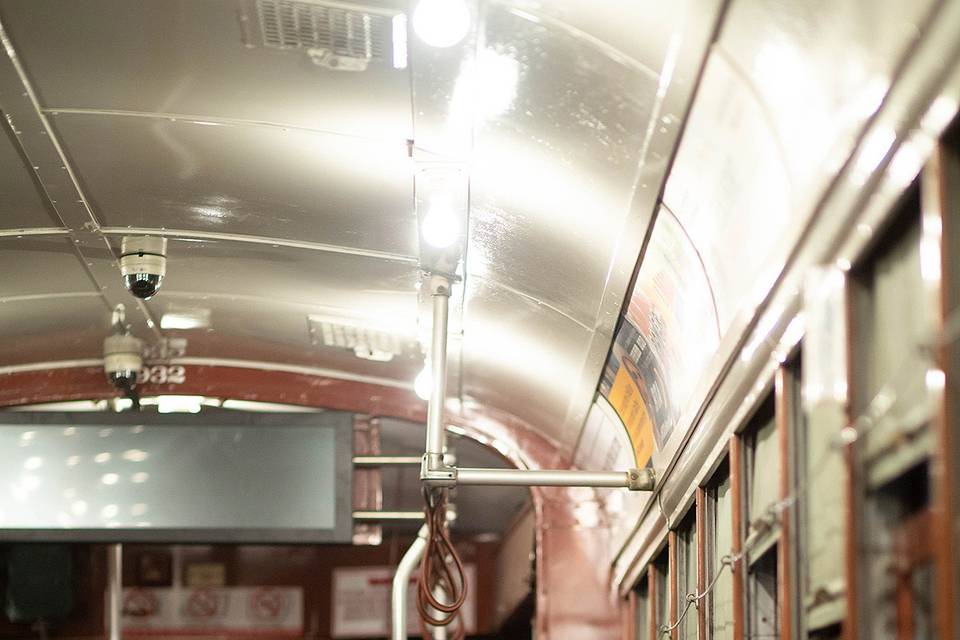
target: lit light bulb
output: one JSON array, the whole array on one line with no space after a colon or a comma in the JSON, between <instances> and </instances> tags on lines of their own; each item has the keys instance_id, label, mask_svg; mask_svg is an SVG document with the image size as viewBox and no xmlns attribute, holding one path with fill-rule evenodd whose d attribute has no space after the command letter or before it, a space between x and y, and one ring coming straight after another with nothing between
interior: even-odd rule
<instances>
[{"instance_id":1,"label":"lit light bulb","mask_svg":"<svg viewBox=\"0 0 960 640\"><path fill-rule=\"evenodd\" d=\"M450 203L444 200L435 200L431 202L429 210L422 223L422 235L425 242L434 248L443 249L451 245L458 239L460 231L458 220Z\"/></svg>"},{"instance_id":2,"label":"lit light bulb","mask_svg":"<svg viewBox=\"0 0 960 640\"><path fill-rule=\"evenodd\" d=\"M421 0L414 11L412 21L414 30L420 39L428 45L437 48L444 48L452 46L460 42L467 34L470 28L470 12L464 0Z\"/></svg>"},{"instance_id":3,"label":"lit light bulb","mask_svg":"<svg viewBox=\"0 0 960 640\"><path fill-rule=\"evenodd\" d=\"M417 396L423 400L429 401L432 393L432 374L429 362L426 362L424 368L417 376L414 382L414 389Z\"/></svg>"}]
</instances>

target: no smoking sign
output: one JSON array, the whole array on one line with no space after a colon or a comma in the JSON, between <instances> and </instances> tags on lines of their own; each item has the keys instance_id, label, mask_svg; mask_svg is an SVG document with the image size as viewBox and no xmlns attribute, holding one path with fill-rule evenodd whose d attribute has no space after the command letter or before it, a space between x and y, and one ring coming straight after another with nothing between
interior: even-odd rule
<instances>
[{"instance_id":1,"label":"no smoking sign","mask_svg":"<svg viewBox=\"0 0 960 640\"><path fill-rule=\"evenodd\" d=\"M250 618L259 622L276 622L284 617L288 608L288 601L287 594L277 589L267 588L259 588L251 594L248 604L248 613Z\"/></svg>"}]
</instances>

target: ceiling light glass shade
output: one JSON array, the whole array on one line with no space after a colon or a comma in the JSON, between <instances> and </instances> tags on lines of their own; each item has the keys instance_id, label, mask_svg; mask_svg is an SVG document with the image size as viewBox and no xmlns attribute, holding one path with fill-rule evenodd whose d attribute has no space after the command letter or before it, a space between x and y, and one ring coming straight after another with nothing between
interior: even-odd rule
<instances>
[{"instance_id":1,"label":"ceiling light glass shade","mask_svg":"<svg viewBox=\"0 0 960 640\"><path fill-rule=\"evenodd\" d=\"M413 13L412 22L414 31L423 42L430 46L438 48L444 48L452 46L463 40L470 28L470 12L464 0L421 0L417 5Z\"/></svg>"}]
</instances>

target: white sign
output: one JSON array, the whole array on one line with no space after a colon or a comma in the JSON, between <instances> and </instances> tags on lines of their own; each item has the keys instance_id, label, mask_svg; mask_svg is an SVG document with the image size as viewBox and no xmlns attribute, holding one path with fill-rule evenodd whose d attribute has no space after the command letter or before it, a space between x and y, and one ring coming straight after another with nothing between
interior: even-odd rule
<instances>
[{"instance_id":1,"label":"white sign","mask_svg":"<svg viewBox=\"0 0 960 640\"><path fill-rule=\"evenodd\" d=\"M331 635L335 638L382 637L389 635L390 623L390 598L394 567L368 567L336 568L333 574L333 610ZM476 566L471 564L465 566L467 585L467 597L462 609L464 623L468 634L476 630ZM419 616L416 607L417 576L416 572L408 586L407 611L407 633L412 637L421 635Z\"/></svg>"},{"instance_id":2,"label":"white sign","mask_svg":"<svg viewBox=\"0 0 960 640\"><path fill-rule=\"evenodd\" d=\"M272 636L301 636L303 631L303 592L301 587L202 587L198 588L125 588L123 592L122 627L125 636L199 635L203 634L220 635L236 633L267 632Z\"/></svg>"}]
</instances>

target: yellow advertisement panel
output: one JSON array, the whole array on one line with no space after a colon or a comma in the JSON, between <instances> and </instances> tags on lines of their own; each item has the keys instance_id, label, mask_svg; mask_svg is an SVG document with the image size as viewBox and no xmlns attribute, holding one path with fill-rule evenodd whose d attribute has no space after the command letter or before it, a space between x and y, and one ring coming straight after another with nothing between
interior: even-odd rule
<instances>
[{"instance_id":1,"label":"yellow advertisement panel","mask_svg":"<svg viewBox=\"0 0 960 640\"><path fill-rule=\"evenodd\" d=\"M617 373L609 395L608 400L622 420L626 428L633 446L638 469L644 467L652 455L654 446L653 425L639 389L629 374L626 367L621 366Z\"/></svg>"}]
</instances>

